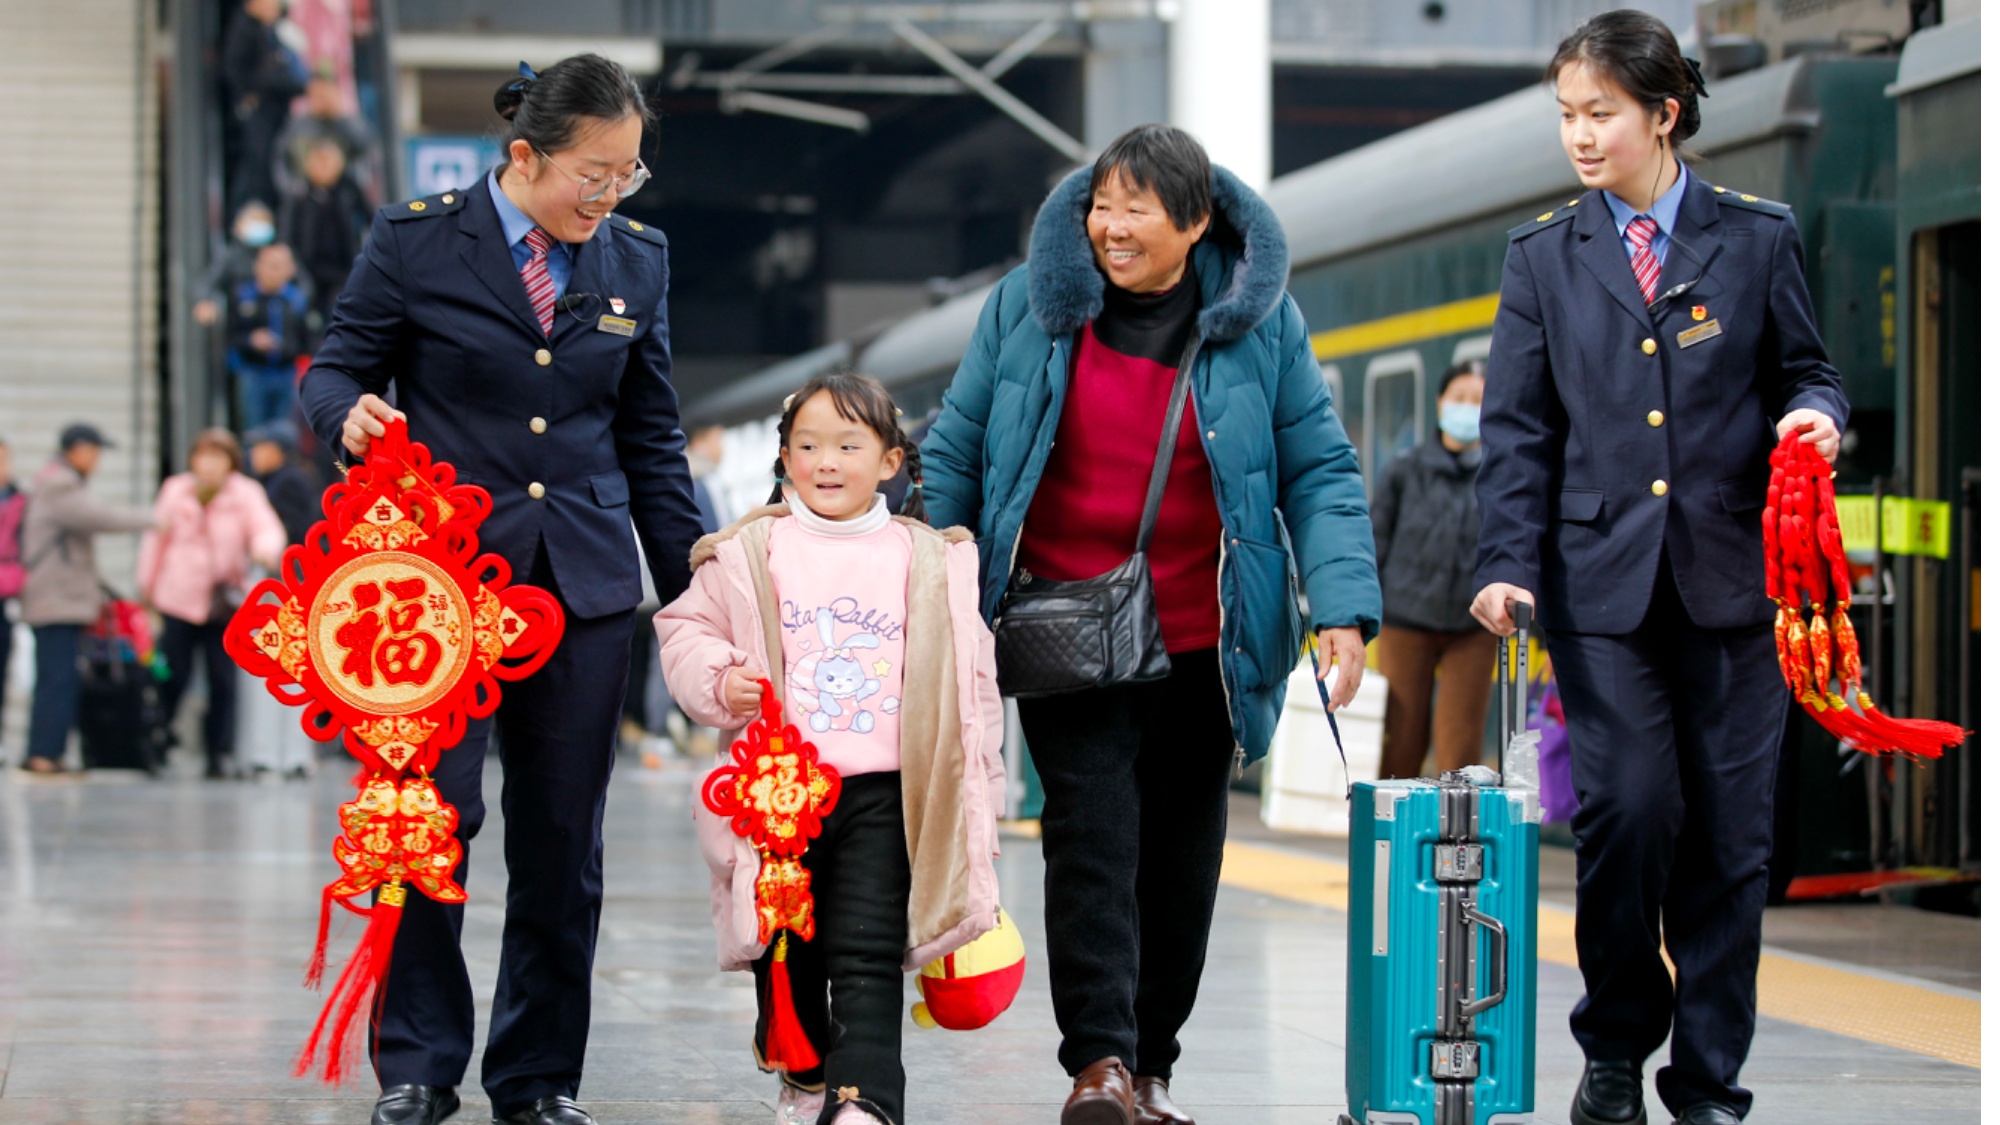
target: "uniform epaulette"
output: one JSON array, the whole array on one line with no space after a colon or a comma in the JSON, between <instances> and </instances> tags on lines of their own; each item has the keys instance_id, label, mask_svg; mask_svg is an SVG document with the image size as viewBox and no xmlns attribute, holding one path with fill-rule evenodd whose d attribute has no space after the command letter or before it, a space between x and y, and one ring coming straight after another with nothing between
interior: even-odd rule
<instances>
[{"instance_id":1,"label":"uniform epaulette","mask_svg":"<svg viewBox=\"0 0 2000 1125\"><path fill-rule=\"evenodd\" d=\"M1573 218L1577 213L1576 209L1581 197L1571 200L1561 207L1545 212L1534 219L1509 231L1509 241L1517 240L1541 230L1555 226L1567 219Z\"/></svg>"},{"instance_id":2,"label":"uniform epaulette","mask_svg":"<svg viewBox=\"0 0 2000 1125\"><path fill-rule=\"evenodd\" d=\"M608 222L615 229L665 248L668 244L664 231L614 213L608 217Z\"/></svg>"},{"instance_id":3,"label":"uniform epaulette","mask_svg":"<svg viewBox=\"0 0 2000 1125\"><path fill-rule=\"evenodd\" d=\"M1735 191L1719 186L1713 186L1717 202L1778 217L1790 216L1791 208L1787 204Z\"/></svg>"},{"instance_id":4,"label":"uniform epaulette","mask_svg":"<svg viewBox=\"0 0 2000 1125\"><path fill-rule=\"evenodd\" d=\"M465 206L465 191L455 190L399 204L386 205L382 210L385 218L391 221L404 221L454 213Z\"/></svg>"}]
</instances>

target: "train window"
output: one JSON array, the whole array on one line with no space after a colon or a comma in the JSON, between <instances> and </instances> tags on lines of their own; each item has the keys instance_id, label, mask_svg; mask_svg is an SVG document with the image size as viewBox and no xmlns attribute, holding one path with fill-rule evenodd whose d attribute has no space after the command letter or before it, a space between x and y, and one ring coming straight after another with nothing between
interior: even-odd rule
<instances>
[{"instance_id":1,"label":"train window","mask_svg":"<svg viewBox=\"0 0 2000 1125\"><path fill-rule=\"evenodd\" d=\"M1346 404L1344 398L1344 385L1341 371L1337 363L1323 363L1321 367L1323 379L1329 391L1334 407L1336 415L1344 420L1346 412Z\"/></svg>"},{"instance_id":2,"label":"train window","mask_svg":"<svg viewBox=\"0 0 2000 1125\"><path fill-rule=\"evenodd\" d=\"M1481 336L1464 338L1455 345L1451 358L1451 365L1455 366L1468 360L1487 360L1492 340L1491 334Z\"/></svg>"},{"instance_id":3,"label":"train window","mask_svg":"<svg viewBox=\"0 0 2000 1125\"><path fill-rule=\"evenodd\" d=\"M1381 471L1396 454L1417 444L1423 432L1422 396L1418 393L1424 376L1421 356L1413 349L1375 357L1369 362L1365 375L1365 444L1363 455L1367 478L1371 486Z\"/></svg>"}]
</instances>

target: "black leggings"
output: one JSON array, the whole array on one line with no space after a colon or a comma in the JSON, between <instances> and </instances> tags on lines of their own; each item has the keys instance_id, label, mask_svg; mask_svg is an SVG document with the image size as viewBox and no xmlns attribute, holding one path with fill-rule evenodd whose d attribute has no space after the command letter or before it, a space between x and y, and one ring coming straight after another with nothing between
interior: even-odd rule
<instances>
[{"instance_id":1,"label":"black leggings","mask_svg":"<svg viewBox=\"0 0 2000 1125\"><path fill-rule=\"evenodd\" d=\"M223 647L226 619L213 619L200 625L169 615L163 615L164 626L160 643L170 674L163 688L162 705L166 721L173 723L193 675L197 652L207 671L208 703L202 724L207 764L211 771L221 770L234 756L237 668Z\"/></svg>"},{"instance_id":2,"label":"black leggings","mask_svg":"<svg viewBox=\"0 0 2000 1125\"><path fill-rule=\"evenodd\" d=\"M902 1125L905 1076L900 1056L910 876L899 771L843 777L840 796L819 837L810 843L802 863L811 874L816 936L810 943L789 936L787 962L800 1025L823 1061L819 1068L787 1076L795 1086L828 1091L820 1123L829 1123L841 1107L839 1090L853 1089L863 1107L891 1125ZM771 951L755 966L760 1006L756 1042L762 1043L769 1013L765 1010Z\"/></svg>"},{"instance_id":3,"label":"black leggings","mask_svg":"<svg viewBox=\"0 0 2000 1125\"><path fill-rule=\"evenodd\" d=\"M1202 975L1226 832L1228 779L1235 748L1216 650L1174 655L1171 675L1162 681L1020 701L1021 723L1046 795L1041 824L1045 870L1045 921L1053 1003L1062 1038L1058 1059L1071 1076L1100 1059L1116 1056L1137 1074L1167 1079L1181 1050L1176 1037L1191 1012Z\"/></svg>"}]
</instances>

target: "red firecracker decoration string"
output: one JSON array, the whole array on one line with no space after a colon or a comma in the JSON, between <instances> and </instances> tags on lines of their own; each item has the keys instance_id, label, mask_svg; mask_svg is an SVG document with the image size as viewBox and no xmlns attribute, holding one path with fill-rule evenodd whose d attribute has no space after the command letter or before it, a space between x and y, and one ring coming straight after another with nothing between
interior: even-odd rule
<instances>
[{"instance_id":1,"label":"red firecracker decoration string","mask_svg":"<svg viewBox=\"0 0 2000 1125\"><path fill-rule=\"evenodd\" d=\"M759 1047L765 1065L794 1074L819 1066L820 1058L799 1022L787 964L791 936L809 943L815 932L810 872L799 861L838 801L841 780L836 770L819 761L817 748L805 739L794 725L785 724L770 682L761 680L760 716L731 747L731 761L710 773L702 788L703 804L758 850L762 861L755 889L760 941L773 946L768 978L765 1040Z\"/></svg>"},{"instance_id":2,"label":"red firecracker decoration string","mask_svg":"<svg viewBox=\"0 0 2000 1125\"><path fill-rule=\"evenodd\" d=\"M1853 590L1827 461L1795 431L1782 439L1769 457L1772 470L1763 519L1767 593L1779 607L1774 623L1777 654L1785 681L1808 714L1842 741L1871 754L1936 759L1948 748L1962 745L1968 731L1937 720L1892 718L1880 710L1862 688L1860 647L1848 612Z\"/></svg>"}]
</instances>

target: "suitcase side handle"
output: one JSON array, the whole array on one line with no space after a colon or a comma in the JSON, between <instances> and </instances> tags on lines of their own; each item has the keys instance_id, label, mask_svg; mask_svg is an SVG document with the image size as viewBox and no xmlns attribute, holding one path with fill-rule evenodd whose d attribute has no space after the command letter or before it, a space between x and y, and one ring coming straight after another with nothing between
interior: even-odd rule
<instances>
[{"instance_id":1,"label":"suitcase side handle","mask_svg":"<svg viewBox=\"0 0 2000 1125\"><path fill-rule=\"evenodd\" d=\"M1493 935L1493 954L1492 958L1494 993L1472 1000L1461 1000L1459 1015L1461 1023L1469 1025L1475 1016L1501 1003L1507 994L1508 937L1506 928L1500 920L1479 911L1467 899L1459 902L1461 922L1476 924L1489 930Z\"/></svg>"}]
</instances>

